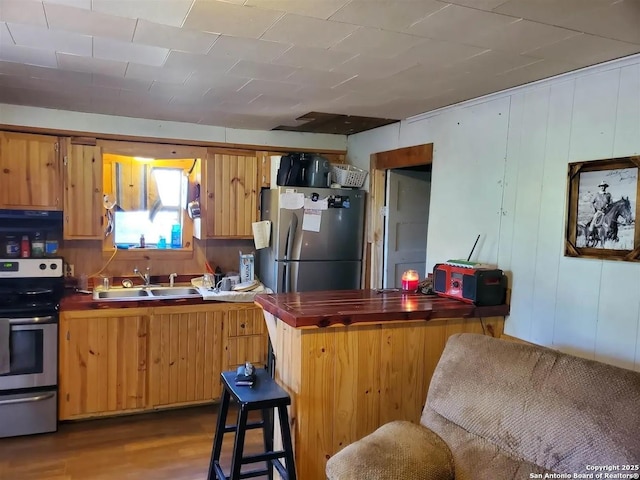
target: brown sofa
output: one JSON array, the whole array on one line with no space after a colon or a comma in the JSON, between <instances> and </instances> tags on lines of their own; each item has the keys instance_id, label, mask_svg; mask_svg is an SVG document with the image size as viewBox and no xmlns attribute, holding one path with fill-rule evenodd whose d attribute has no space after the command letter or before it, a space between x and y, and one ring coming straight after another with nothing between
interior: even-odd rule
<instances>
[{"instance_id":1,"label":"brown sofa","mask_svg":"<svg viewBox=\"0 0 640 480\"><path fill-rule=\"evenodd\" d=\"M545 478L574 478L574 474L592 474L594 479L598 473L638 474L640 461L640 373L564 354L546 348L473 334L458 334L450 338L433 376L419 425L408 422L392 422L381 427L370 435L348 446L328 460L326 471L329 480L344 480L495 479L519 479L544 478L546 473L567 474L571 476L549 476ZM616 478L639 478L631 476L620 476Z\"/></svg>"}]
</instances>

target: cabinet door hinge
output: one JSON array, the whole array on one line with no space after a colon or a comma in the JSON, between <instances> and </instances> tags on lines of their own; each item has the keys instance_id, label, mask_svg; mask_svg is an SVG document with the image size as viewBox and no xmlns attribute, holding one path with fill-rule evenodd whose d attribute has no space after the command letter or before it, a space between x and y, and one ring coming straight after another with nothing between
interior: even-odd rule
<instances>
[{"instance_id":1,"label":"cabinet door hinge","mask_svg":"<svg viewBox=\"0 0 640 480\"><path fill-rule=\"evenodd\" d=\"M66 154L63 158L63 165L66 166L68 165L68 157Z\"/></svg>"},{"instance_id":2,"label":"cabinet door hinge","mask_svg":"<svg viewBox=\"0 0 640 480\"><path fill-rule=\"evenodd\" d=\"M57 141L54 145L54 149L56 153L57 152L59 151L59 144Z\"/></svg>"},{"instance_id":3,"label":"cabinet door hinge","mask_svg":"<svg viewBox=\"0 0 640 480\"><path fill-rule=\"evenodd\" d=\"M71 332L67 331L66 336L66 340L69 341L70 339L70 333Z\"/></svg>"}]
</instances>

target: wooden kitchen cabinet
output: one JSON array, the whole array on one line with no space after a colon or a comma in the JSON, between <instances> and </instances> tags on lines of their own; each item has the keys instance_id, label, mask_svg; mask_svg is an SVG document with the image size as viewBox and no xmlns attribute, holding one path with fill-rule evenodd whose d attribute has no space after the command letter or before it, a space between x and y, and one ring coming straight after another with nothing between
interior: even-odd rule
<instances>
[{"instance_id":1,"label":"wooden kitchen cabinet","mask_svg":"<svg viewBox=\"0 0 640 480\"><path fill-rule=\"evenodd\" d=\"M0 208L62 210L62 176L59 158L59 137L6 132L0 132Z\"/></svg>"},{"instance_id":2,"label":"wooden kitchen cabinet","mask_svg":"<svg viewBox=\"0 0 640 480\"><path fill-rule=\"evenodd\" d=\"M194 236L199 239L220 238L252 238L252 223L258 220L259 168L258 156L256 152L242 151L227 151L223 153L214 149L208 149L207 157L201 164L201 195L200 199L201 217L196 223L194 229Z\"/></svg>"},{"instance_id":3,"label":"wooden kitchen cabinet","mask_svg":"<svg viewBox=\"0 0 640 480\"><path fill-rule=\"evenodd\" d=\"M72 144L70 138L65 141L64 172L64 239L94 239L98 240L104 238L103 217L103 169L102 154L100 146L80 145Z\"/></svg>"},{"instance_id":4,"label":"wooden kitchen cabinet","mask_svg":"<svg viewBox=\"0 0 640 480\"><path fill-rule=\"evenodd\" d=\"M201 403L218 399L221 393L220 377L222 358L222 335L224 316L227 308L225 304L199 305L173 307L159 307L152 310L149 329L149 406L153 407L194 403Z\"/></svg>"},{"instance_id":5,"label":"wooden kitchen cabinet","mask_svg":"<svg viewBox=\"0 0 640 480\"><path fill-rule=\"evenodd\" d=\"M267 363L267 356L268 336L262 309L252 304L246 306L230 308L227 314L227 319L225 323L226 330L224 350L223 370L233 370L249 361L257 367L264 367Z\"/></svg>"},{"instance_id":6,"label":"wooden kitchen cabinet","mask_svg":"<svg viewBox=\"0 0 640 480\"><path fill-rule=\"evenodd\" d=\"M265 366L267 357L267 334L261 309L252 304L236 304L210 302L206 304L166 306L143 308L115 308L96 311L65 311L60 314L59 357L59 419L64 420L138 412L170 407L209 403L218 400L221 395L220 373L250 361L257 366Z\"/></svg>"},{"instance_id":7,"label":"wooden kitchen cabinet","mask_svg":"<svg viewBox=\"0 0 640 480\"><path fill-rule=\"evenodd\" d=\"M105 310L97 312L78 311L62 312L60 317L59 366L59 418L63 420L144 410L148 403L147 394L147 374L149 311L143 308Z\"/></svg>"}]
</instances>

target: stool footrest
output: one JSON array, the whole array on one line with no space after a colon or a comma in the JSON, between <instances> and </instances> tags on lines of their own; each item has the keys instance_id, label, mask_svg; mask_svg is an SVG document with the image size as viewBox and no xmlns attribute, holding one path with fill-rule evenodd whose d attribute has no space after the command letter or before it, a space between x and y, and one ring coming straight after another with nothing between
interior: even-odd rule
<instances>
[{"instance_id":1,"label":"stool footrest","mask_svg":"<svg viewBox=\"0 0 640 480\"><path fill-rule=\"evenodd\" d=\"M266 452L266 453L244 456L242 457L241 464L246 464L259 462L264 461L269 461L280 458L284 458L285 452L281 450L281 451Z\"/></svg>"},{"instance_id":2,"label":"stool footrest","mask_svg":"<svg viewBox=\"0 0 640 480\"><path fill-rule=\"evenodd\" d=\"M253 422L247 423L245 429L248 430L252 429L263 428L265 422L261 421L255 421L257 422ZM237 428L237 425L225 425L224 429L224 433L235 432Z\"/></svg>"},{"instance_id":3,"label":"stool footrest","mask_svg":"<svg viewBox=\"0 0 640 480\"><path fill-rule=\"evenodd\" d=\"M248 478L252 478L260 476L268 475L269 472L268 469L261 469L257 470L252 470L244 472L241 472L239 478L241 479ZM228 480L230 477L226 475L219 464L219 462L215 462L214 467L216 471L217 478ZM287 478L286 476L282 478Z\"/></svg>"}]
</instances>

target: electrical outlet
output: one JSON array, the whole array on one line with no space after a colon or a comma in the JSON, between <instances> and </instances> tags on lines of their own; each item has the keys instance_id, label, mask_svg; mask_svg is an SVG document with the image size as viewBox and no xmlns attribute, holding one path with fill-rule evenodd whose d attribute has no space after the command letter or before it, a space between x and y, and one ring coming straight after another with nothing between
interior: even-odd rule
<instances>
[{"instance_id":1,"label":"electrical outlet","mask_svg":"<svg viewBox=\"0 0 640 480\"><path fill-rule=\"evenodd\" d=\"M74 275L74 265L72 264L65 264L65 276L68 277L73 277Z\"/></svg>"}]
</instances>

